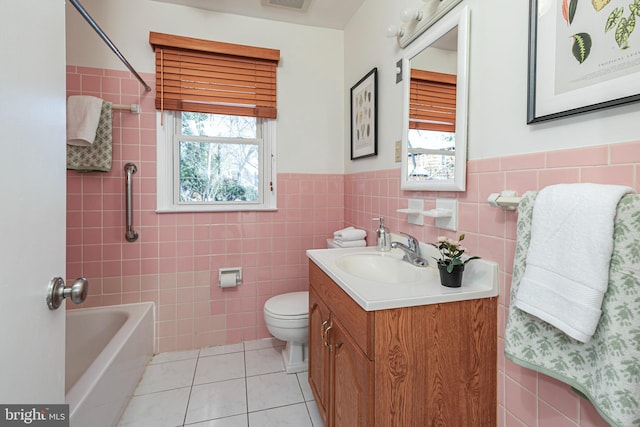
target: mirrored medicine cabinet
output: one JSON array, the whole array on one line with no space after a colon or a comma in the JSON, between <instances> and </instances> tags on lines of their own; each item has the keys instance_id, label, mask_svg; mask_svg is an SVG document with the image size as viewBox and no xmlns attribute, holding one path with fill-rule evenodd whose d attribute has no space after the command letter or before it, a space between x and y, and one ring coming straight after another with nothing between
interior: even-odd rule
<instances>
[{"instance_id":1,"label":"mirrored medicine cabinet","mask_svg":"<svg viewBox=\"0 0 640 427\"><path fill-rule=\"evenodd\" d=\"M401 188L407 190L440 191L464 191L466 180L469 38L469 8L465 6L451 11L421 35L405 52L403 59L403 126Z\"/></svg>"}]
</instances>

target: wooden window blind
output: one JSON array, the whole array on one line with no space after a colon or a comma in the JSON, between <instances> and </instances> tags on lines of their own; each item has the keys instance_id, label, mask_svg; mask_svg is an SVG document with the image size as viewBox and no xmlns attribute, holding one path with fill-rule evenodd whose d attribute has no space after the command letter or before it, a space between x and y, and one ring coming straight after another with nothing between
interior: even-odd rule
<instances>
[{"instance_id":1,"label":"wooden window blind","mask_svg":"<svg viewBox=\"0 0 640 427\"><path fill-rule=\"evenodd\" d=\"M446 74L420 70L412 69L410 79L409 124L410 129L450 132L455 132L456 106L456 75Z\"/></svg>"},{"instance_id":2,"label":"wooden window blind","mask_svg":"<svg viewBox=\"0 0 640 427\"><path fill-rule=\"evenodd\" d=\"M156 108L160 110L184 111L268 118L277 118L276 85L276 71L280 56L279 50L239 45L165 34L150 32L149 41L155 51L156 65Z\"/></svg>"}]
</instances>

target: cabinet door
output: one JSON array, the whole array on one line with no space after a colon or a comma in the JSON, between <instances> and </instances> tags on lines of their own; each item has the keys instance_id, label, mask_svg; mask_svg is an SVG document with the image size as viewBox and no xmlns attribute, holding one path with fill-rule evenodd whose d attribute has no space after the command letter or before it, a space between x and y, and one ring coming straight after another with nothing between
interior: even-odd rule
<instances>
[{"instance_id":1,"label":"cabinet door","mask_svg":"<svg viewBox=\"0 0 640 427\"><path fill-rule=\"evenodd\" d=\"M330 313L326 306L323 304L313 289L309 289L309 316L308 353L309 383L314 394L319 411L326 427L330 426L328 415L329 387L329 351L325 344L324 330L328 325Z\"/></svg>"},{"instance_id":2,"label":"cabinet door","mask_svg":"<svg viewBox=\"0 0 640 427\"><path fill-rule=\"evenodd\" d=\"M332 426L339 427L369 427L373 425L373 364L351 338L344 328L336 318L332 318L333 326L329 334L330 350L332 360L331 381L332 388L331 393L333 406L330 411L333 422Z\"/></svg>"}]
</instances>

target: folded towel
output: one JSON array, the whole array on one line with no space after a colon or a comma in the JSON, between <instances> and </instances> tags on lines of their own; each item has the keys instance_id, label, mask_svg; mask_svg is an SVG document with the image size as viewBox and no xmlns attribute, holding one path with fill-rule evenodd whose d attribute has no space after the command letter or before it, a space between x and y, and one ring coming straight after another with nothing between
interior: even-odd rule
<instances>
[{"instance_id":1,"label":"folded towel","mask_svg":"<svg viewBox=\"0 0 640 427\"><path fill-rule=\"evenodd\" d=\"M637 258L640 239L640 195L626 195L619 201L614 228L614 246L610 264L609 283L601 307L603 314L592 338L587 344L574 340L542 320L518 309L514 304L526 266L527 249L531 238L531 226L533 209L536 193L530 192L523 196L518 209L517 235L511 289L511 299L504 337L505 355L516 364L545 374L570 385L584 395L611 426L618 427L640 426L640 376L638 371L640 356L640 265Z\"/></svg>"},{"instance_id":2,"label":"folded towel","mask_svg":"<svg viewBox=\"0 0 640 427\"><path fill-rule=\"evenodd\" d=\"M101 111L99 124L96 133L95 142L89 146L84 147L71 145L67 145L67 169L76 170L80 172L86 172L97 171L106 172L110 171L112 159L112 104L109 102L103 102Z\"/></svg>"},{"instance_id":3,"label":"folded towel","mask_svg":"<svg viewBox=\"0 0 640 427\"><path fill-rule=\"evenodd\" d=\"M608 285L609 264L613 247L613 228L617 205L622 196L633 191L630 187L593 184L562 184L544 188L537 196L534 207L530 246L527 253L526 268L515 302L515 306L555 326L576 340L587 342L593 334L600 318L602 300Z\"/></svg>"},{"instance_id":4,"label":"folded towel","mask_svg":"<svg viewBox=\"0 0 640 427\"><path fill-rule=\"evenodd\" d=\"M334 240L336 246L344 248L355 247L366 247L366 240L362 240L340 241Z\"/></svg>"},{"instance_id":5,"label":"folded towel","mask_svg":"<svg viewBox=\"0 0 640 427\"><path fill-rule=\"evenodd\" d=\"M344 232L349 230L353 230L355 228L352 226L350 226L343 229L339 230L338 230L334 232L334 236L339 236Z\"/></svg>"},{"instance_id":6,"label":"folded towel","mask_svg":"<svg viewBox=\"0 0 640 427\"><path fill-rule=\"evenodd\" d=\"M94 143L102 109L103 100L99 98L91 96L70 96L67 100L67 144L78 146L89 146Z\"/></svg>"},{"instance_id":7,"label":"folded towel","mask_svg":"<svg viewBox=\"0 0 640 427\"><path fill-rule=\"evenodd\" d=\"M334 233L334 240L348 241L352 241L364 239L367 234L365 230L357 229L350 227L349 229L345 229Z\"/></svg>"}]
</instances>

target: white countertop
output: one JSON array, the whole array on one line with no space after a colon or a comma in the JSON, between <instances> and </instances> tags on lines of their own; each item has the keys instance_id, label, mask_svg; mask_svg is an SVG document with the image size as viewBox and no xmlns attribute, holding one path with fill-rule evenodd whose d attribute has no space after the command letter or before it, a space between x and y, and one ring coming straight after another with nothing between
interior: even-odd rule
<instances>
[{"instance_id":1,"label":"white countertop","mask_svg":"<svg viewBox=\"0 0 640 427\"><path fill-rule=\"evenodd\" d=\"M369 311L431 304L494 297L498 295L499 288L498 281L498 267L497 263L480 259L474 260L466 264L461 288L448 288L440 284L439 275L433 256L437 255L436 248L421 244L424 256L429 262L429 267L415 267L407 263L407 268L419 269L418 275L419 279L409 283L392 284L363 279L348 273L339 267L336 261L345 255L354 254L376 253L376 247L355 248L317 249L306 251L308 258L314 262L332 279L355 301L365 310ZM386 253L377 253L384 256L402 258L403 254L398 248Z\"/></svg>"}]
</instances>

